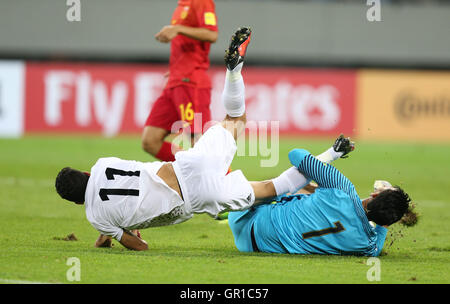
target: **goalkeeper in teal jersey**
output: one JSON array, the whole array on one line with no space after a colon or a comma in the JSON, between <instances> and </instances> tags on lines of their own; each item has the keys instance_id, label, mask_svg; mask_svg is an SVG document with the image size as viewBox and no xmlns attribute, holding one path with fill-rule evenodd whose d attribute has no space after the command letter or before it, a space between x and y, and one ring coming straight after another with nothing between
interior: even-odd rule
<instances>
[{"instance_id":1,"label":"goalkeeper in teal jersey","mask_svg":"<svg viewBox=\"0 0 450 304\"><path fill-rule=\"evenodd\" d=\"M276 197L265 202L275 201L275 204L262 204L248 210L229 213L228 219L238 250L245 252L259 251L263 252L301 254L325 254L378 256L383 248L388 226L400 220L408 209L410 200L407 194L398 187L388 187L373 193L369 198L361 200L357 193L353 184L328 162L344 156L354 149L353 143L341 135L330 149L316 158L304 149L293 149L289 154L290 163L294 166L273 180L253 183L258 197ZM294 193L308 185L312 179L319 186L310 194L302 194L286 195L285 193Z\"/></svg>"}]
</instances>

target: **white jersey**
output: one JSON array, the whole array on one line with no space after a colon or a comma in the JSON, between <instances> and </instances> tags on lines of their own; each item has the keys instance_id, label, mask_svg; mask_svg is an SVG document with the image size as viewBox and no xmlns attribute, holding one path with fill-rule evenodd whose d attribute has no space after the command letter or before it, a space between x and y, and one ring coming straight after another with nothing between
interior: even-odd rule
<instances>
[{"instance_id":1,"label":"white jersey","mask_svg":"<svg viewBox=\"0 0 450 304\"><path fill-rule=\"evenodd\" d=\"M172 164L179 183L184 200L190 207L193 213L205 213L215 216L220 213L226 211L237 211L246 209L252 206L255 200L254 192L252 187L240 169L227 174L227 173L237 149L237 145L231 133L219 124L216 125L211 127L204 133L193 147L186 151L181 151L175 154L176 160Z\"/></svg>"},{"instance_id":2,"label":"white jersey","mask_svg":"<svg viewBox=\"0 0 450 304\"><path fill-rule=\"evenodd\" d=\"M149 227L168 225L180 223L192 217L190 210L186 210L186 205L177 192L171 188L156 174L164 162L152 162L146 163L135 161L124 160L114 157L100 158L92 168L86 191L85 200L86 215L89 222L102 234L111 236L120 241L124 230L143 229Z\"/></svg>"}]
</instances>

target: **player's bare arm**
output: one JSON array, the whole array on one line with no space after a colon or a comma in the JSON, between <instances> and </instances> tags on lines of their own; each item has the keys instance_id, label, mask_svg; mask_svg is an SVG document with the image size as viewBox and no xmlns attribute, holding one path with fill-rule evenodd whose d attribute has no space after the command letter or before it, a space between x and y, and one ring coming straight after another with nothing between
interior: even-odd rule
<instances>
[{"instance_id":1,"label":"player's bare arm","mask_svg":"<svg viewBox=\"0 0 450 304\"><path fill-rule=\"evenodd\" d=\"M313 183L309 183L309 184L304 187L304 188L301 189L296 193L301 194L311 194L315 192L315 191L318 187L318 185Z\"/></svg>"},{"instance_id":2,"label":"player's bare arm","mask_svg":"<svg viewBox=\"0 0 450 304\"><path fill-rule=\"evenodd\" d=\"M112 238L109 236L105 236L107 235L100 234L98 238L95 243L95 247L100 248L100 247L104 247L108 248L112 247Z\"/></svg>"},{"instance_id":3,"label":"player's bare arm","mask_svg":"<svg viewBox=\"0 0 450 304\"><path fill-rule=\"evenodd\" d=\"M179 34L183 35L190 38L197 40L212 43L216 43L218 36L218 32L214 31L204 28L192 27L181 25L166 25L155 35L155 39L162 43L168 43L172 40Z\"/></svg>"},{"instance_id":4,"label":"player's bare arm","mask_svg":"<svg viewBox=\"0 0 450 304\"><path fill-rule=\"evenodd\" d=\"M128 231L124 229L124 232L120 241L121 244L128 249L133 250L139 251L148 250L148 246L146 242L130 231Z\"/></svg>"},{"instance_id":5,"label":"player's bare arm","mask_svg":"<svg viewBox=\"0 0 450 304\"><path fill-rule=\"evenodd\" d=\"M112 246L112 238L113 237L101 234L100 234L94 245L97 248L111 248ZM139 230L132 230L131 232L137 236L138 238L142 238L141 237Z\"/></svg>"}]
</instances>

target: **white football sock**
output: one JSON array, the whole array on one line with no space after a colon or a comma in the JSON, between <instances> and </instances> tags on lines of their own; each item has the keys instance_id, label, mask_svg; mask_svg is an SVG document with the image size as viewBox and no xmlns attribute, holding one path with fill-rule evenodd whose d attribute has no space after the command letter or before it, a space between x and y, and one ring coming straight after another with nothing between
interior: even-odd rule
<instances>
[{"instance_id":1,"label":"white football sock","mask_svg":"<svg viewBox=\"0 0 450 304\"><path fill-rule=\"evenodd\" d=\"M288 193L294 194L299 190L306 186L310 181L294 166L283 172L280 176L273 179L272 180L274 186L277 194L276 196ZM336 152L332 147L327 150L321 154L316 157L318 159L323 162L330 163L335 160L336 160L342 156L343 152Z\"/></svg>"},{"instance_id":2,"label":"white football sock","mask_svg":"<svg viewBox=\"0 0 450 304\"><path fill-rule=\"evenodd\" d=\"M321 154L315 157L319 160L323 162L325 162L329 164L333 161L334 161L340 158L343 154L343 152L338 152L334 151L333 147L330 147L330 148Z\"/></svg>"},{"instance_id":3,"label":"white football sock","mask_svg":"<svg viewBox=\"0 0 450 304\"><path fill-rule=\"evenodd\" d=\"M239 117L245 114L245 88L243 78L241 74L241 70L243 65L243 61L232 70L227 69L226 74L224 89L222 95L222 101L224 105L227 114L231 117Z\"/></svg>"},{"instance_id":4,"label":"white football sock","mask_svg":"<svg viewBox=\"0 0 450 304\"><path fill-rule=\"evenodd\" d=\"M276 191L277 196L287 193L296 193L300 189L306 186L310 182L306 178L296 167L292 166L292 167L283 172L281 175L273 179L272 180L274 186Z\"/></svg>"}]
</instances>

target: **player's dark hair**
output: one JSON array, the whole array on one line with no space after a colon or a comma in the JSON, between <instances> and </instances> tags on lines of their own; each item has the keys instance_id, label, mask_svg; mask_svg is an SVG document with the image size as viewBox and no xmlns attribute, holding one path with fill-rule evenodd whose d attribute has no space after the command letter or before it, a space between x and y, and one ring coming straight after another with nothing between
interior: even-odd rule
<instances>
[{"instance_id":1,"label":"player's dark hair","mask_svg":"<svg viewBox=\"0 0 450 304\"><path fill-rule=\"evenodd\" d=\"M408 195L399 187L397 186L392 189L385 190L380 193L370 201L367 205L367 216L369 220L374 222L379 225L386 225L388 226L400 220L403 216L408 210L409 204L411 200Z\"/></svg>"},{"instance_id":2,"label":"player's dark hair","mask_svg":"<svg viewBox=\"0 0 450 304\"><path fill-rule=\"evenodd\" d=\"M80 203L85 201L85 195L87 184L89 179L89 175L80 171L73 169L69 167L65 167L57 175L55 183L55 187L57 192L62 198L73 202Z\"/></svg>"}]
</instances>

